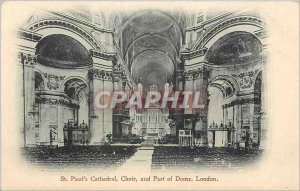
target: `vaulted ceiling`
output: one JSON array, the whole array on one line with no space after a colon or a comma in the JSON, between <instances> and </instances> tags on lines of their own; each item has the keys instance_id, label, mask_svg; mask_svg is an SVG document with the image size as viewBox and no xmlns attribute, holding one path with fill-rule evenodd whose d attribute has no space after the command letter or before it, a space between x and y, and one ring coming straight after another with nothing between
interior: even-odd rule
<instances>
[{"instance_id":1,"label":"vaulted ceiling","mask_svg":"<svg viewBox=\"0 0 300 191\"><path fill-rule=\"evenodd\" d=\"M174 70L174 65L178 57L182 40L182 24L178 18L174 15L158 11L154 11L143 11L133 14L124 24L121 33L121 46L124 58L127 62L134 80L138 83L142 83L146 88L154 84L158 85L160 84L164 84L171 81Z\"/></svg>"},{"instance_id":2,"label":"vaulted ceiling","mask_svg":"<svg viewBox=\"0 0 300 191\"><path fill-rule=\"evenodd\" d=\"M240 64L252 61L260 57L261 47L261 42L254 35L247 32L243 32L233 32L223 36L216 42L213 45L209 50L206 55L205 60L211 64L216 65Z\"/></svg>"}]
</instances>

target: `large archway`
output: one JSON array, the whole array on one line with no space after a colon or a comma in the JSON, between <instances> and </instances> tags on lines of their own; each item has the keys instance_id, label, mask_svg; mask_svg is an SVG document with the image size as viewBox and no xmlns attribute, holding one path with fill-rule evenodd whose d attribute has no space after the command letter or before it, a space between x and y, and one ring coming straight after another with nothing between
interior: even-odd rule
<instances>
[{"instance_id":1,"label":"large archway","mask_svg":"<svg viewBox=\"0 0 300 191\"><path fill-rule=\"evenodd\" d=\"M264 94L262 86L263 86L262 81L262 72L260 71L256 78L254 85L254 121L253 126L254 124L253 131L253 136L254 146L259 146L262 139L263 139L264 141L265 137L262 138L262 134L265 134L263 133L262 132L262 117L263 113L262 104L262 94Z\"/></svg>"},{"instance_id":2,"label":"large archway","mask_svg":"<svg viewBox=\"0 0 300 191\"><path fill-rule=\"evenodd\" d=\"M82 44L73 38L69 36L60 34L53 34L48 36L47 36L40 40L36 47L37 61L42 64L53 67L64 68L70 68L88 66L92 64L92 60L88 52Z\"/></svg>"},{"instance_id":3,"label":"large archway","mask_svg":"<svg viewBox=\"0 0 300 191\"><path fill-rule=\"evenodd\" d=\"M182 42L182 30L174 18L169 14L160 11L150 10L135 12L127 20L120 30L120 42L122 55L127 64L128 69L142 94L146 95L150 91L157 91L163 93L169 91L169 87L173 87L173 83L175 68L180 57L180 49ZM133 128L135 133L142 136L148 136L156 139L170 133L169 121L168 117L169 113L169 109L162 109L157 106L152 105L151 108L138 110L133 114L135 122L135 124Z\"/></svg>"},{"instance_id":4,"label":"large archway","mask_svg":"<svg viewBox=\"0 0 300 191\"><path fill-rule=\"evenodd\" d=\"M255 90L256 78L257 73L260 69L259 64L262 58L262 42L254 35L247 31L229 31L223 36L221 36L217 39L213 36L213 43L208 41L206 45L209 45L209 49L205 55L205 61L209 64L212 69L211 75L213 79L209 82L209 89L216 88L210 94L210 102L208 114L208 121L209 133L212 134L211 142L213 146L227 146L237 142L245 143L247 147L251 145L259 145L260 135L260 129L259 120L255 116L256 111L258 111L259 105L256 97L259 97L259 93L254 93L262 90ZM215 115L215 119L210 118Z\"/></svg>"},{"instance_id":5,"label":"large archway","mask_svg":"<svg viewBox=\"0 0 300 191\"><path fill-rule=\"evenodd\" d=\"M247 16L244 16L240 17L236 17L230 18L219 23L213 27L200 39L194 44L193 49L194 50L200 49L206 47L204 48L210 49L213 44L219 39L227 34L238 31L242 31L247 32L254 35L254 34L263 29L263 28L265 24L260 18Z\"/></svg>"},{"instance_id":6,"label":"large archway","mask_svg":"<svg viewBox=\"0 0 300 191\"><path fill-rule=\"evenodd\" d=\"M77 38L67 35L70 33L62 34L52 34L50 29L50 34L39 40L36 46L36 53L37 63L36 70L41 71L35 76L36 98L36 107L35 112L39 114L36 120L36 131L39 136L39 144L52 145L81 144L87 144L89 136L89 90L87 79L88 68L92 63L92 59L86 45L84 39ZM66 132L71 132L68 137L74 139L70 142L66 141ZM78 69L78 73L74 74L71 69Z\"/></svg>"},{"instance_id":7,"label":"large archway","mask_svg":"<svg viewBox=\"0 0 300 191\"><path fill-rule=\"evenodd\" d=\"M247 32L240 31L236 31L227 34L218 39L210 48L205 55L205 59L209 64L214 65L227 65L244 64L249 62L253 62L255 60L260 59L260 54L262 49L262 45L258 38L252 34Z\"/></svg>"},{"instance_id":8,"label":"large archway","mask_svg":"<svg viewBox=\"0 0 300 191\"><path fill-rule=\"evenodd\" d=\"M37 33L45 37L50 36L48 35L59 34L66 35L73 38L78 40L87 50L95 49L104 52L106 51L92 35L84 29L80 27L80 26L65 20L57 19L44 19L33 23L26 27L27 30Z\"/></svg>"},{"instance_id":9,"label":"large archway","mask_svg":"<svg viewBox=\"0 0 300 191\"><path fill-rule=\"evenodd\" d=\"M68 98L76 100L79 106L78 110L76 111L74 116L70 115L68 119L66 118L65 117L65 121L72 120L78 124L81 123L88 123L89 119L89 98L88 94L89 90L88 85L86 82L79 78L68 78L70 79L66 80L63 86L64 92L67 96Z\"/></svg>"},{"instance_id":10,"label":"large archway","mask_svg":"<svg viewBox=\"0 0 300 191\"><path fill-rule=\"evenodd\" d=\"M234 79L230 76L218 76L210 81L208 87L209 98L208 113L208 142L209 146L216 147L223 147L229 145L233 140L233 136L234 112L233 108L227 108L225 104L236 98L235 97L239 89L238 85Z\"/></svg>"},{"instance_id":11,"label":"large archway","mask_svg":"<svg viewBox=\"0 0 300 191\"><path fill-rule=\"evenodd\" d=\"M39 142L40 132L41 114L41 106L38 100L41 92L44 90L45 90L45 83L43 78L40 72L39 71L35 71L34 86L35 94L34 94L35 99L33 109L34 113L35 129L35 142L37 143Z\"/></svg>"},{"instance_id":12,"label":"large archway","mask_svg":"<svg viewBox=\"0 0 300 191\"><path fill-rule=\"evenodd\" d=\"M172 78L174 71L174 67L179 57L179 52L182 41L182 36L181 29L170 15L159 11L147 10L132 15L121 29L121 38L120 38L124 60L128 62L128 68L132 75L134 81L142 84L145 91L149 89L151 85L157 85L159 90L163 91L165 83L172 83Z\"/></svg>"}]
</instances>

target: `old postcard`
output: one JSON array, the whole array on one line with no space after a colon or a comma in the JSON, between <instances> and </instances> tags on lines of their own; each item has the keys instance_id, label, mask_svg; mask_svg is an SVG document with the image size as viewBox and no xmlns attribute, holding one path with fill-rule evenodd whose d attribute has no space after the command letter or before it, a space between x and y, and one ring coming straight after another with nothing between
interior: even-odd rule
<instances>
[{"instance_id":1,"label":"old postcard","mask_svg":"<svg viewBox=\"0 0 300 191\"><path fill-rule=\"evenodd\" d=\"M299 3L292 1L148 1L84 1L3 1L1 7L1 190L239 190L299 190Z\"/></svg>"}]
</instances>

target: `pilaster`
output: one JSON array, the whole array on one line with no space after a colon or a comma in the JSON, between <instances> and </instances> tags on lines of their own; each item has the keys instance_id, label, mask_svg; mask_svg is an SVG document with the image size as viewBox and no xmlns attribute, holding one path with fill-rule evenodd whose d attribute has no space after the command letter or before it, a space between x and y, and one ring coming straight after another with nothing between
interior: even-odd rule
<instances>
[{"instance_id":1,"label":"pilaster","mask_svg":"<svg viewBox=\"0 0 300 191\"><path fill-rule=\"evenodd\" d=\"M89 79L90 104L90 127L91 135L90 144L95 145L104 144L107 134L112 134L112 113L111 109L107 108L97 108L95 103L97 102L103 104L107 101L107 96L102 96L99 101L95 99L99 93L105 91L111 94L113 89L112 73L113 72L94 68L89 70Z\"/></svg>"},{"instance_id":2,"label":"pilaster","mask_svg":"<svg viewBox=\"0 0 300 191\"><path fill-rule=\"evenodd\" d=\"M24 146L32 146L36 144L35 135L35 122L34 113L35 93L34 95L35 90L34 77L35 77L34 72L34 68L36 64L36 59L34 55L22 53L18 53L19 64L22 68L23 74L23 87L22 85L23 97L24 125L23 129L24 141Z\"/></svg>"}]
</instances>

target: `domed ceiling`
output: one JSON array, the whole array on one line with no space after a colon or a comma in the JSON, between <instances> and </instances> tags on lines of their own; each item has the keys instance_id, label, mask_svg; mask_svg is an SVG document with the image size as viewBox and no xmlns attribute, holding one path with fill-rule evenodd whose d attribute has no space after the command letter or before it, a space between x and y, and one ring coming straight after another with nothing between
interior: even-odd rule
<instances>
[{"instance_id":1,"label":"domed ceiling","mask_svg":"<svg viewBox=\"0 0 300 191\"><path fill-rule=\"evenodd\" d=\"M36 53L38 62L42 64L57 67L63 68L67 68L83 66L89 65L91 63L91 59L89 53L83 45L82 45L76 40L71 37L64 35L58 34L50 35L42 39L38 44L36 48Z\"/></svg>"},{"instance_id":2,"label":"domed ceiling","mask_svg":"<svg viewBox=\"0 0 300 191\"><path fill-rule=\"evenodd\" d=\"M179 54L182 37L182 33L177 21L171 16L169 14L158 11L144 11L134 14L124 25L121 34L121 41L124 58L127 62L134 80L138 83L142 83L146 89L153 85L161 85L171 81L174 70L174 65Z\"/></svg>"},{"instance_id":3,"label":"domed ceiling","mask_svg":"<svg viewBox=\"0 0 300 191\"><path fill-rule=\"evenodd\" d=\"M256 59L260 57L261 48L261 44L259 40L253 35L249 33L245 32L234 32L228 34L221 38L211 47L207 53L205 60L212 64L218 65L235 64L239 64L249 62Z\"/></svg>"}]
</instances>

